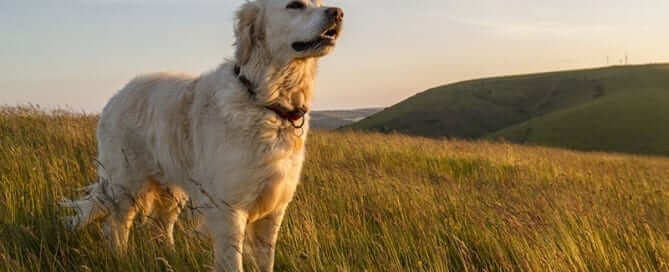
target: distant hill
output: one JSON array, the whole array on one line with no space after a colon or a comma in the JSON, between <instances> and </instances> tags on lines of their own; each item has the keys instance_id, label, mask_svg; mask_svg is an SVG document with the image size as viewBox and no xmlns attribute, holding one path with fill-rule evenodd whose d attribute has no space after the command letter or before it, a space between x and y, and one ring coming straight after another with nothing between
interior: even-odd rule
<instances>
[{"instance_id":1,"label":"distant hill","mask_svg":"<svg viewBox=\"0 0 669 272\"><path fill-rule=\"evenodd\" d=\"M387 132L392 131L432 137L446 137L472 139L503 139L514 142L571 148L582 150L597 150L646 154L669 155L669 63L637 66L617 66L604 68L501 77L467 81L443 86L425 91L350 126L349 128Z\"/></svg>"},{"instance_id":2,"label":"distant hill","mask_svg":"<svg viewBox=\"0 0 669 272\"><path fill-rule=\"evenodd\" d=\"M311 113L311 122L310 124L312 128L321 129L336 129L341 127L346 126L363 119L382 110L381 108L365 108L367 109L344 110L315 111Z\"/></svg>"}]
</instances>

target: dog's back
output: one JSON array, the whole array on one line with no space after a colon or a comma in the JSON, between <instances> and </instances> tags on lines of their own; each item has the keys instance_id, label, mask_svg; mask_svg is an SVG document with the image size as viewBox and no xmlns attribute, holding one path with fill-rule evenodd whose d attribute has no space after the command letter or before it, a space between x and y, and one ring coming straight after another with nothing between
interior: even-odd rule
<instances>
[{"instance_id":1,"label":"dog's back","mask_svg":"<svg viewBox=\"0 0 669 272\"><path fill-rule=\"evenodd\" d=\"M128 83L122 90L113 97L105 107L101 115L97 133L99 144L100 161L103 165L112 163L122 159L136 165L133 170L156 171L160 164L174 163L160 160L163 158L187 158L191 148L188 144L190 111L193 100L195 78L181 75L155 74L137 78ZM117 158L120 154L125 158ZM114 156L108 159L104 156ZM187 165L177 165L181 168ZM120 147L126 151L118 150Z\"/></svg>"}]
</instances>

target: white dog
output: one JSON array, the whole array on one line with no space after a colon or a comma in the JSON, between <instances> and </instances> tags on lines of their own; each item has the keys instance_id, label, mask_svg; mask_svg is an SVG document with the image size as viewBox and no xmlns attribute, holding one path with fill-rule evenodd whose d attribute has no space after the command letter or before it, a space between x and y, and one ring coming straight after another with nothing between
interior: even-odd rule
<instances>
[{"instance_id":1,"label":"white dog","mask_svg":"<svg viewBox=\"0 0 669 272\"><path fill-rule=\"evenodd\" d=\"M280 224L297 186L304 158L304 146L308 129L308 118L317 60L332 50L340 33L343 17L342 9L322 6L321 0L257 0L244 4L237 13L235 29L236 43L236 59L223 64L216 70L197 77L163 74L144 76L132 81L110 100L101 115L97 132L99 153L98 182L88 187L86 196L81 200L63 202L64 206L77 208L78 214L68 219L72 226L81 227L95 220L104 218L105 233L119 252L126 251L129 231L137 213L153 214L164 226L169 242L173 243L172 229L181 209L189 199L200 209L205 223L213 238L217 269L224 271L242 271L242 252L246 252L261 271L273 270L276 239Z\"/></svg>"}]
</instances>

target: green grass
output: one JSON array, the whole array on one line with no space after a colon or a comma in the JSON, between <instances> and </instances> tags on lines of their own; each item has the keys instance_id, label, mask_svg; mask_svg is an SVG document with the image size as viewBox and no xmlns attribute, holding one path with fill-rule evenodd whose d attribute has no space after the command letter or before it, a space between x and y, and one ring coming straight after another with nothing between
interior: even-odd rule
<instances>
[{"instance_id":1,"label":"green grass","mask_svg":"<svg viewBox=\"0 0 669 272\"><path fill-rule=\"evenodd\" d=\"M613 150L619 152L648 154L669 155L669 126L664 124L669 124L669 89L642 89L632 93L623 93L616 95L612 95L589 104L550 114L529 121L497 132L488 137L493 138L502 138L516 142L524 142L552 146L559 146L582 150Z\"/></svg>"},{"instance_id":2,"label":"green grass","mask_svg":"<svg viewBox=\"0 0 669 272\"><path fill-rule=\"evenodd\" d=\"M475 80L438 87L419 94L351 126L350 128L386 132L393 131L422 136L473 139L502 139L518 143L564 147L579 149L661 155L669 155L669 126L665 126L669 109L669 64L624 66Z\"/></svg>"},{"instance_id":3,"label":"green grass","mask_svg":"<svg viewBox=\"0 0 669 272\"><path fill-rule=\"evenodd\" d=\"M280 271L669 271L669 158L577 152L481 141L439 140L405 136L344 132L316 132L311 134L303 179L280 233L276 269ZM116 257L103 243L98 224L81 233L70 233L59 224L58 217L69 212L56 207L56 201L74 195L74 189L94 179L95 140L94 135L95 117L64 113L48 115L29 109L6 108L0 111L0 271L203 271L212 263L208 241L190 235L188 224L181 223L177 229L177 250L172 252L150 234L151 224L138 224L133 232L128 256Z\"/></svg>"}]
</instances>

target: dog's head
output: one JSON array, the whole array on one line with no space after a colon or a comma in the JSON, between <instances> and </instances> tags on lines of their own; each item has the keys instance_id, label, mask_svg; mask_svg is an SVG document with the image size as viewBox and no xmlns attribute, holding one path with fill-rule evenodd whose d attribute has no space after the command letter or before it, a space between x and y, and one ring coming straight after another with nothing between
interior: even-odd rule
<instances>
[{"instance_id":1,"label":"dog's head","mask_svg":"<svg viewBox=\"0 0 669 272\"><path fill-rule=\"evenodd\" d=\"M286 62L296 59L319 57L326 55L333 49L341 31L343 16L343 12L340 8L322 6L321 0L256 0L244 4L237 13L237 23L235 29L237 51L236 55L237 59L243 65L255 54L270 54L272 59ZM254 52L260 50L264 52Z\"/></svg>"}]
</instances>

